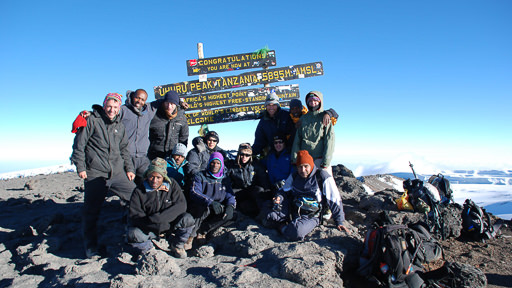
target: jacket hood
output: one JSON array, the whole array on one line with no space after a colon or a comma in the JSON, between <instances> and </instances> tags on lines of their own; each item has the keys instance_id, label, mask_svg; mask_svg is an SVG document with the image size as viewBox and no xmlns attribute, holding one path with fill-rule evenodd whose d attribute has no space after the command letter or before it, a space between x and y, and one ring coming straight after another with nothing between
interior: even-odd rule
<instances>
[{"instance_id":1,"label":"jacket hood","mask_svg":"<svg viewBox=\"0 0 512 288\"><path fill-rule=\"evenodd\" d=\"M309 98L315 96L319 98L320 98L320 108L316 111L321 112L323 112L324 108L324 104L323 95L321 92L317 91L309 91L305 98L306 105L309 111L312 111L308 105L307 106L308 100Z\"/></svg>"}]
</instances>

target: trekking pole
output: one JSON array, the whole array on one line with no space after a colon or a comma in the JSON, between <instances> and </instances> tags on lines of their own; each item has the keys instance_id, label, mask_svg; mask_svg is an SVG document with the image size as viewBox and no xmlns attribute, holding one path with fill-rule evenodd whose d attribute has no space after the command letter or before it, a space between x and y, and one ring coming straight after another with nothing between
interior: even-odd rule
<instances>
[{"instance_id":1,"label":"trekking pole","mask_svg":"<svg viewBox=\"0 0 512 288\"><path fill-rule=\"evenodd\" d=\"M411 167L413 174L416 180L417 179L418 179L414 170L413 165L409 160L409 166Z\"/></svg>"},{"instance_id":2,"label":"trekking pole","mask_svg":"<svg viewBox=\"0 0 512 288\"><path fill-rule=\"evenodd\" d=\"M415 254L414 252L412 259L411 257L411 261L405 273L407 275L409 274L412 267L414 261L416 257L418 252L422 247L422 245L423 239L421 239L416 250L415 249Z\"/></svg>"}]
</instances>

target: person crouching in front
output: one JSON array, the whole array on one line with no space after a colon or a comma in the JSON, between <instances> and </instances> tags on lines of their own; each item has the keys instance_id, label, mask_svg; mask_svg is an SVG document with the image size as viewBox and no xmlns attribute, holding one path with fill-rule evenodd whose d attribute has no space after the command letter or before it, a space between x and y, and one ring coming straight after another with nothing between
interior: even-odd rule
<instances>
[{"instance_id":1,"label":"person crouching in front","mask_svg":"<svg viewBox=\"0 0 512 288\"><path fill-rule=\"evenodd\" d=\"M192 186L190 189L189 212L195 219L195 225L191 236L187 242L186 248L191 248L194 237L197 237L198 245L205 244L207 234L226 224L234 218L234 210L236 206L236 200L231 187L229 179L225 175L224 158L220 152L213 152L210 157L206 169L195 175Z\"/></svg>"},{"instance_id":2,"label":"person crouching in front","mask_svg":"<svg viewBox=\"0 0 512 288\"><path fill-rule=\"evenodd\" d=\"M325 170L317 168L314 164L313 159L306 150L302 150L297 153L297 171L292 173L287 179L283 187L273 199L274 207L272 211L268 213L263 224L268 227L274 228L278 228L287 240L292 241L302 240L308 234L317 226L319 225L321 217L322 205L326 205L330 208L338 230L350 232L343 224L344 220L344 213L341 198L334 179ZM290 215L292 220L289 223Z\"/></svg>"},{"instance_id":3,"label":"person crouching in front","mask_svg":"<svg viewBox=\"0 0 512 288\"><path fill-rule=\"evenodd\" d=\"M194 225L194 219L190 214L186 213L187 205L185 197L180 187L176 181L167 176L167 163L164 159L156 157L151 163L148 169L144 174L144 181L138 185L131 196L129 218L130 225L127 235L128 240L134 247L140 249L142 253L152 248L153 244L151 240L157 238L161 233L165 235L169 243L171 255L178 258L186 258L187 256L184 245L192 232Z\"/></svg>"}]
</instances>

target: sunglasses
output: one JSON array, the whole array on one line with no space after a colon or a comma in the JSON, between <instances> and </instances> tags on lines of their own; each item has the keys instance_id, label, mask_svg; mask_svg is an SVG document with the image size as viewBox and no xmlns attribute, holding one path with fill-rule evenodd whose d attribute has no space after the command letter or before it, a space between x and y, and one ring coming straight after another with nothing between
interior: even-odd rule
<instances>
[{"instance_id":1,"label":"sunglasses","mask_svg":"<svg viewBox=\"0 0 512 288\"><path fill-rule=\"evenodd\" d=\"M251 154L241 153L240 152L240 156L243 157L251 157L252 155Z\"/></svg>"},{"instance_id":2,"label":"sunglasses","mask_svg":"<svg viewBox=\"0 0 512 288\"><path fill-rule=\"evenodd\" d=\"M219 142L215 139L212 138L208 139L207 140L207 141L212 142Z\"/></svg>"},{"instance_id":3,"label":"sunglasses","mask_svg":"<svg viewBox=\"0 0 512 288\"><path fill-rule=\"evenodd\" d=\"M277 140L273 142L275 143L273 144L282 144L285 142L281 140Z\"/></svg>"}]
</instances>

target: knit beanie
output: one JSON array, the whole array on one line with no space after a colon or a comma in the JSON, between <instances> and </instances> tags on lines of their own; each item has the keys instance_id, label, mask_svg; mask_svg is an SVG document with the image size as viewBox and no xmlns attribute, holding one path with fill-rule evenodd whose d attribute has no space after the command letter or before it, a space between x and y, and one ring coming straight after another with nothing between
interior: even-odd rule
<instances>
[{"instance_id":1,"label":"knit beanie","mask_svg":"<svg viewBox=\"0 0 512 288\"><path fill-rule=\"evenodd\" d=\"M186 156L187 148L184 144L180 143L177 143L173 149L172 154L173 155L179 155L184 157Z\"/></svg>"},{"instance_id":2,"label":"knit beanie","mask_svg":"<svg viewBox=\"0 0 512 288\"><path fill-rule=\"evenodd\" d=\"M169 102L174 104L178 106L179 106L179 94L178 96L177 92L170 90L164 96L164 102Z\"/></svg>"},{"instance_id":3,"label":"knit beanie","mask_svg":"<svg viewBox=\"0 0 512 288\"><path fill-rule=\"evenodd\" d=\"M275 92L273 90L267 97L265 102L265 106L266 106L270 104L276 104L280 107L279 98Z\"/></svg>"},{"instance_id":4,"label":"knit beanie","mask_svg":"<svg viewBox=\"0 0 512 288\"><path fill-rule=\"evenodd\" d=\"M310 91L306 96L305 98L307 107L310 109L311 109L311 105L310 107L309 103L312 99L313 101L313 99L321 102L323 97L323 95L321 92L317 91ZM321 104L317 107L320 108L322 103L319 103Z\"/></svg>"},{"instance_id":5,"label":"knit beanie","mask_svg":"<svg viewBox=\"0 0 512 288\"><path fill-rule=\"evenodd\" d=\"M302 108L302 104L301 100L297 99L292 99L290 102L290 108L299 107L297 108Z\"/></svg>"},{"instance_id":6,"label":"knit beanie","mask_svg":"<svg viewBox=\"0 0 512 288\"><path fill-rule=\"evenodd\" d=\"M299 152L298 150L297 156L296 165L299 166L303 164L309 164L311 167L312 169L314 166L314 162L312 157L307 150L300 150Z\"/></svg>"},{"instance_id":7,"label":"knit beanie","mask_svg":"<svg viewBox=\"0 0 512 288\"><path fill-rule=\"evenodd\" d=\"M277 140L281 140L285 142L286 142L286 135L284 133L280 132L276 132L273 137L273 141Z\"/></svg>"},{"instance_id":8,"label":"knit beanie","mask_svg":"<svg viewBox=\"0 0 512 288\"><path fill-rule=\"evenodd\" d=\"M108 93L105 98L103 104L104 107L109 100L114 100L122 104L122 95L118 93Z\"/></svg>"},{"instance_id":9,"label":"knit beanie","mask_svg":"<svg viewBox=\"0 0 512 288\"><path fill-rule=\"evenodd\" d=\"M251 155L252 153L252 148L250 144L248 143L243 143L239 145L238 151L239 153L241 152L248 151Z\"/></svg>"},{"instance_id":10,"label":"knit beanie","mask_svg":"<svg viewBox=\"0 0 512 288\"><path fill-rule=\"evenodd\" d=\"M148 168L144 173L143 176L145 180L148 176L148 175L154 172L158 173L163 177L166 182L171 182L171 181L167 175L167 161L161 158L158 157L151 161L151 163Z\"/></svg>"},{"instance_id":11,"label":"knit beanie","mask_svg":"<svg viewBox=\"0 0 512 288\"><path fill-rule=\"evenodd\" d=\"M204 138L204 142L206 142L209 138L213 138L217 140L217 144L219 141L219 136L217 132L213 131L209 131L205 136Z\"/></svg>"},{"instance_id":12,"label":"knit beanie","mask_svg":"<svg viewBox=\"0 0 512 288\"><path fill-rule=\"evenodd\" d=\"M219 152L213 152L210 156L210 158L208 162L208 172L215 178L219 178L223 177L224 167L224 159L223 155ZM213 160L219 160L221 165L221 166L218 173L212 174L212 172L210 169L210 165Z\"/></svg>"}]
</instances>

